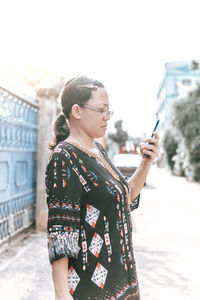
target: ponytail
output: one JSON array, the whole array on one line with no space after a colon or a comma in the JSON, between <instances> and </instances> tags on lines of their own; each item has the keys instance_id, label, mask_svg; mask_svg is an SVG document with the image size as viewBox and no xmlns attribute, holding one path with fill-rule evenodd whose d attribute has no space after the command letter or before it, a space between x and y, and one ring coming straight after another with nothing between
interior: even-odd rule
<instances>
[{"instance_id":1,"label":"ponytail","mask_svg":"<svg viewBox=\"0 0 200 300\"><path fill-rule=\"evenodd\" d=\"M69 128L68 123L64 114L62 113L60 113L54 123L54 135L53 140L49 142L48 147L49 150L53 150L59 142L60 142L66 139L69 135Z\"/></svg>"}]
</instances>

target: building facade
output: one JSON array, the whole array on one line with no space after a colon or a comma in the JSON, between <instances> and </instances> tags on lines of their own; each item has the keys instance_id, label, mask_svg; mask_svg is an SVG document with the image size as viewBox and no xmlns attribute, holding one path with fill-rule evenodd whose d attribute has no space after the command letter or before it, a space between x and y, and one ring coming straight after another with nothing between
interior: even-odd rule
<instances>
[{"instance_id":1,"label":"building facade","mask_svg":"<svg viewBox=\"0 0 200 300\"><path fill-rule=\"evenodd\" d=\"M165 128L169 128L171 121L173 117L173 112L172 107L174 103L187 95L190 91L194 90L197 86L198 82L200 82L200 68L195 68L197 69L192 68L192 62L171 62L165 64L165 71L164 76L162 81L157 95L158 107L157 114L161 121L160 125L161 133Z\"/></svg>"}]
</instances>

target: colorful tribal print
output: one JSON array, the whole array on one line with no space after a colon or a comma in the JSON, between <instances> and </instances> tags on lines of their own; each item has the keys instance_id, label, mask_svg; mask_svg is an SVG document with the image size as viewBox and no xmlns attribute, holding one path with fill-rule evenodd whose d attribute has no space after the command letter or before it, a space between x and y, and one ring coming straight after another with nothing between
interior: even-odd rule
<instances>
[{"instance_id":1,"label":"colorful tribal print","mask_svg":"<svg viewBox=\"0 0 200 300\"><path fill-rule=\"evenodd\" d=\"M47 236L50 263L68 256L68 274L69 290L74 300L106 300L117 299L121 300L131 299L140 300L138 282L132 244L132 228L130 211L139 206L139 195L130 206L126 200L126 191L122 182L113 177L109 170L105 169L101 161L94 157L92 157L82 150L67 142L60 142L51 153L47 166L45 179L46 187L48 211ZM106 161L122 179L122 175L113 165L102 146L96 143Z\"/></svg>"}]
</instances>

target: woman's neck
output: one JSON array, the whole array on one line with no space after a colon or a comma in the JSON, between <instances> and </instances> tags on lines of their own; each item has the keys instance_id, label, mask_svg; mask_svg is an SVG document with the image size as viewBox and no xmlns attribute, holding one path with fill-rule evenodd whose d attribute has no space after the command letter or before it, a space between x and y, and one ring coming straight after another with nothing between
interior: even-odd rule
<instances>
[{"instance_id":1,"label":"woman's neck","mask_svg":"<svg viewBox=\"0 0 200 300\"><path fill-rule=\"evenodd\" d=\"M78 136L70 134L65 141L70 143L70 141L78 144L84 148L90 151L95 151L96 153L96 147L94 142L94 138L88 137Z\"/></svg>"}]
</instances>

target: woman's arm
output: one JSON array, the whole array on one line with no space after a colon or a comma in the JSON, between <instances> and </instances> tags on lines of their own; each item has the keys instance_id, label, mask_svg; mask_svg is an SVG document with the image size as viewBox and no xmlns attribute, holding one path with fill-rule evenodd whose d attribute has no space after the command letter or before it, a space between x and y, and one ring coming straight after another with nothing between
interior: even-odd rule
<instances>
[{"instance_id":1,"label":"woman's arm","mask_svg":"<svg viewBox=\"0 0 200 300\"><path fill-rule=\"evenodd\" d=\"M133 201L138 195L143 187L146 180L147 175L154 160L158 155L159 149L159 145L158 140L159 142L159 137L157 133L155 132L153 133L155 138L150 138L145 140L146 144L140 144L140 150L143 157L142 161L140 165L134 174L129 178L128 182L131 188L131 200ZM150 157L148 158L144 157L145 153L149 155ZM150 142L154 144L152 145L147 144Z\"/></svg>"},{"instance_id":2,"label":"woman's arm","mask_svg":"<svg viewBox=\"0 0 200 300\"><path fill-rule=\"evenodd\" d=\"M62 258L58 260L53 262L52 265L52 275L54 283L55 295L55 300L72 300L73 298L69 292L68 281L68 258Z\"/></svg>"},{"instance_id":3,"label":"woman's arm","mask_svg":"<svg viewBox=\"0 0 200 300\"><path fill-rule=\"evenodd\" d=\"M75 173L72 167L76 166L75 163L71 164L72 159L70 155L65 155L62 150L58 148L52 155L47 167L45 181L46 185L48 212L47 235L49 258L52 268L52 274L55 287L55 300L69 300L73 299L70 293L70 281L68 284L68 261L69 257L77 258L80 250L79 244L78 244L80 232L80 219L82 192L82 186L78 174Z\"/></svg>"}]
</instances>

